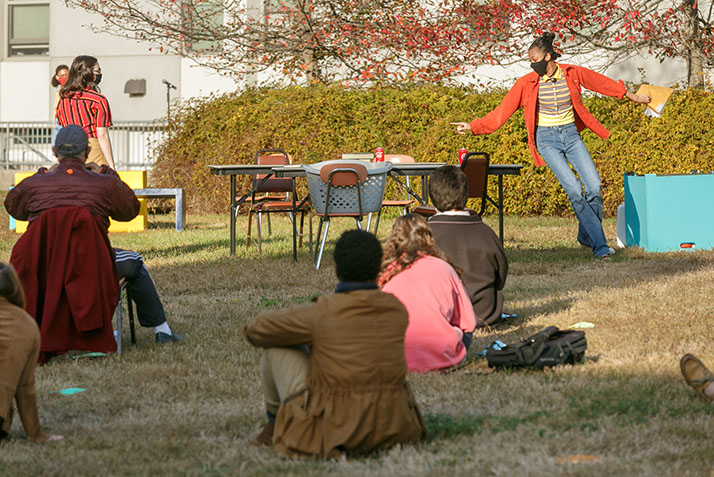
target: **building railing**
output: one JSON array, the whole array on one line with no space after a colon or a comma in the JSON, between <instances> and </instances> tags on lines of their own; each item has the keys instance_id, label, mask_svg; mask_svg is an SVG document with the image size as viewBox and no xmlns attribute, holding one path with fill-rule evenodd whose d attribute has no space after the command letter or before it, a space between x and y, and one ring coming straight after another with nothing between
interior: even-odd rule
<instances>
[{"instance_id":1,"label":"building railing","mask_svg":"<svg viewBox=\"0 0 714 477\"><path fill-rule=\"evenodd\" d=\"M54 126L52 122L0 122L0 148L2 148L0 158L0 168L7 169L32 169L42 166L50 166L56 162L51 149L51 142L52 130ZM161 121L116 121L109 130L109 134L116 168L124 170L138 170L151 168L154 162L153 150L165 137L166 123Z\"/></svg>"}]
</instances>

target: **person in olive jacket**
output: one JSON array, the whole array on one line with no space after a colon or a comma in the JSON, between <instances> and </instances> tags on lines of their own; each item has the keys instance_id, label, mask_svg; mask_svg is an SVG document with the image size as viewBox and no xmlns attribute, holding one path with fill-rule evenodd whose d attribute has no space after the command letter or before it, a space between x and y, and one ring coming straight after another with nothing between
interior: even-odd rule
<instances>
[{"instance_id":1,"label":"person in olive jacket","mask_svg":"<svg viewBox=\"0 0 714 477\"><path fill-rule=\"evenodd\" d=\"M336 245L334 255L339 283L335 292L318 298L312 304L287 310L265 311L243 330L250 344L264 348L261 366L261 372L268 422L262 430L251 435L249 440L252 445L273 445L278 453L286 456L335 458L343 454L360 454L401 444L417 442L425 438L426 432L419 409L406 382L407 367L404 348L404 337L408 322L407 310L397 298L378 289L376 281L382 257L381 246L375 236L367 232L355 230L343 233Z\"/></svg>"}]
</instances>

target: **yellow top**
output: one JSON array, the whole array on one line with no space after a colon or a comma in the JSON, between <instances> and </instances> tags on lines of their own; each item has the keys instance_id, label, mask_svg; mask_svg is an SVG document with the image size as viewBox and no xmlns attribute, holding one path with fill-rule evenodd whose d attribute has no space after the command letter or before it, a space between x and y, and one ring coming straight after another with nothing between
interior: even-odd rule
<instances>
[{"instance_id":1,"label":"yellow top","mask_svg":"<svg viewBox=\"0 0 714 477\"><path fill-rule=\"evenodd\" d=\"M540 78L538 94L538 106L537 125L545 127L566 125L574 122L574 113L569 90L563 72L558 64L556 70L552 76L544 75Z\"/></svg>"}]
</instances>

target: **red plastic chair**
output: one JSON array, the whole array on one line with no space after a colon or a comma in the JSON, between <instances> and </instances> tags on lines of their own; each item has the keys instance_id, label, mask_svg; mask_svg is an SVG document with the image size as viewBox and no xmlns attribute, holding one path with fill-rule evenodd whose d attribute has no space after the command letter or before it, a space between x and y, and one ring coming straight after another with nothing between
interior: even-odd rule
<instances>
[{"instance_id":1,"label":"red plastic chair","mask_svg":"<svg viewBox=\"0 0 714 477\"><path fill-rule=\"evenodd\" d=\"M254 189L251 197L245 201L249 203L248 220L248 226L246 246L250 247L252 228L252 218L254 214L258 217L256 221L259 254L262 254L262 219L263 215L267 216L269 236L272 232L271 230L270 213L287 213L292 223L294 219L290 195L293 185L291 178L269 178L259 185L258 184L265 179L266 174L257 174L254 178ZM255 165L287 165L292 163L292 158L283 149L260 149L255 156ZM299 233L299 245L302 246L304 217L310 208L305 203L297 212L301 212L301 217ZM278 195L275 193L283 193Z\"/></svg>"},{"instance_id":2,"label":"red plastic chair","mask_svg":"<svg viewBox=\"0 0 714 477\"><path fill-rule=\"evenodd\" d=\"M377 233L381 217L382 210L386 207L396 207L402 209L402 215L406 215L414 201L407 196L407 199L382 200L382 207L377 216L374 233L376 235ZM398 163L402 164L409 163L416 163L412 156L400 154L388 154L384 156L386 162ZM407 175L406 181L408 188L410 185L409 178ZM403 187L402 183L397 182L399 186Z\"/></svg>"},{"instance_id":3,"label":"red plastic chair","mask_svg":"<svg viewBox=\"0 0 714 477\"><path fill-rule=\"evenodd\" d=\"M468 198L481 198L481 205L478 214L482 215L485 209L488 198L487 192L488 180L488 171L490 163L490 157L488 153L482 152L469 152L464 158L461 168L467 178L468 186ZM436 207L431 206L418 206L412 212L428 217L437 213Z\"/></svg>"}]
</instances>

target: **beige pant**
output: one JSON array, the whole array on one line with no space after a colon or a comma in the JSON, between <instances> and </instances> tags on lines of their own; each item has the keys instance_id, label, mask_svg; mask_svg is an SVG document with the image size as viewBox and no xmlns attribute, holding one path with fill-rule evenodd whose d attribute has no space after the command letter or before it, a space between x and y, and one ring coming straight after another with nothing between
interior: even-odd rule
<instances>
[{"instance_id":1,"label":"beige pant","mask_svg":"<svg viewBox=\"0 0 714 477\"><path fill-rule=\"evenodd\" d=\"M100 166L103 165L109 165L100 147L99 142L97 138L89 138L89 145L91 148L88 158L86 162L93 162Z\"/></svg>"},{"instance_id":2,"label":"beige pant","mask_svg":"<svg viewBox=\"0 0 714 477\"><path fill-rule=\"evenodd\" d=\"M266 409L270 414L277 414L280 404L287 398L299 393L307 387L306 380L309 364L309 356L303 349L280 347L278 348L266 348L261 359L261 373Z\"/></svg>"}]
</instances>

